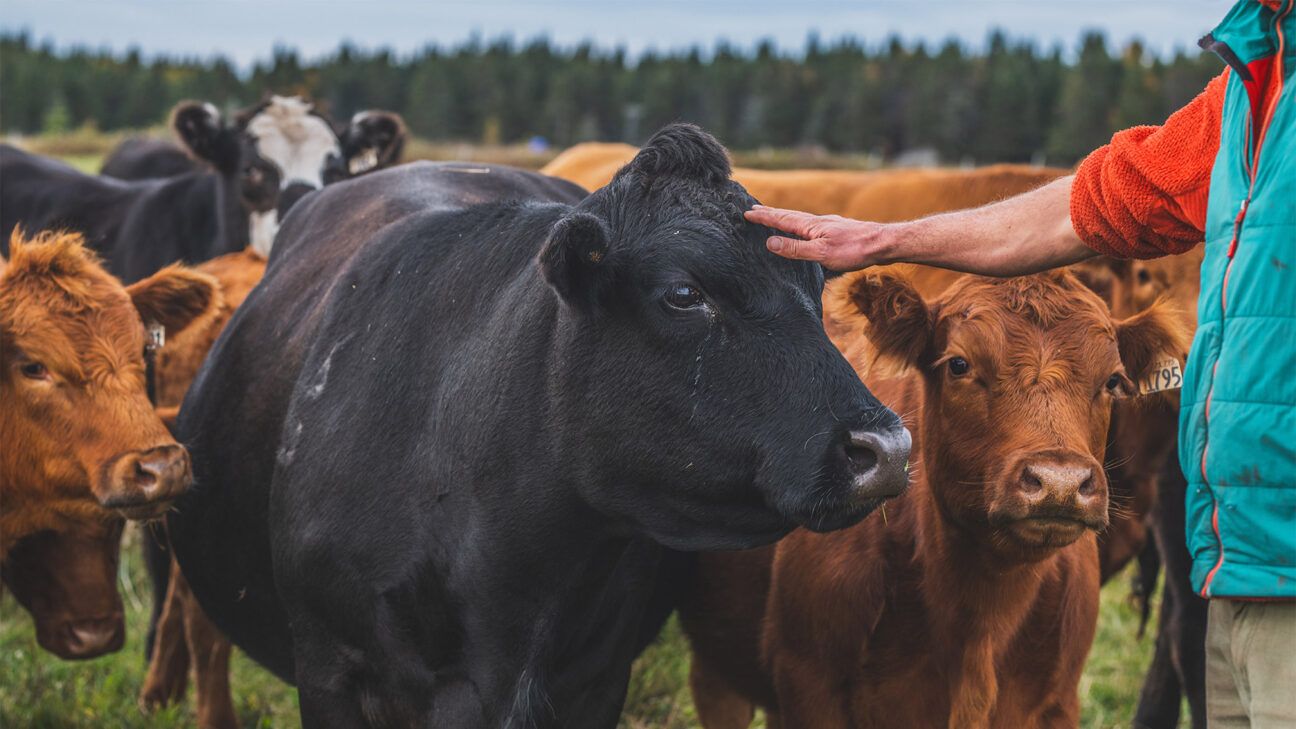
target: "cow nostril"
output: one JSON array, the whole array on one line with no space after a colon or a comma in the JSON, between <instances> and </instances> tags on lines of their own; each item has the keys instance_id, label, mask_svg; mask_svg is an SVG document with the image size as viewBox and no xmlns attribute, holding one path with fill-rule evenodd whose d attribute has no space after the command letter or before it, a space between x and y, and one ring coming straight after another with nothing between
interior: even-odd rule
<instances>
[{"instance_id":1,"label":"cow nostril","mask_svg":"<svg viewBox=\"0 0 1296 729\"><path fill-rule=\"evenodd\" d=\"M1043 489L1043 484L1039 477L1028 467L1023 472L1021 479L1022 490L1027 493L1035 493Z\"/></svg>"},{"instance_id":2,"label":"cow nostril","mask_svg":"<svg viewBox=\"0 0 1296 729\"><path fill-rule=\"evenodd\" d=\"M1081 483L1078 490L1079 494L1086 496L1092 495L1095 491L1094 477L1089 476Z\"/></svg>"},{"instance_id":3,"label":"cow nostril","mask_svg":"<svg viewBox=\"0 0 1296 729\"><path fill-rule=\"evenodd\" d=\"M158 478L157 479L156 466L153 464L148 464L139 460L136 464L135 482L141 487L145 489L149 489L156 485Z\"/></svg>"},{"instance_id":4,"label":"cow nostril","mask_svg":"<svg viewBox=\"0 0 1296 729\"><path fill-rule=\"evenodd\" d=\"M848 442L845 447L846 455L852 470L857 473L865 473L875 468L879 460L877 452L873 449Z\"/></svg>"},{"instance_id":5,"label":"cow nostril","mask_svg":"<svg viewBox=\"0 0 1296 729\"><path fill-rule=\"evenodd\" d=\"M901 426L885 431L858 431L848 434L844 449L851 471L854 476L856 494L866 498L887 498L899 495L908 486L908 460L912 443L909 431Z\"/></svg>"}]
</instances>

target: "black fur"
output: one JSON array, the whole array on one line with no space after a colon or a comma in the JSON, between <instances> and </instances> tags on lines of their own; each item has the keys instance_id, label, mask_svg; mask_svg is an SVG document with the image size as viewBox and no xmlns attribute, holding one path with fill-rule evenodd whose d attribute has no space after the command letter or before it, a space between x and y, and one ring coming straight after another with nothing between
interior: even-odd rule
<instances>
[{"instance_id":1,"label":"black fur","mask_svg":"<svg viewBox=\"0 0 1296 729\"><path fill-rule=\"evenodd\" d=\"M1159 614L1154 656L1144 680L1134 721L1135 729L1173 729L1179 726L1182 701L1187 698L1190 724L1193 729L1205 729L1207 725L1205 694L1205 642L1209 603L1194 591L1191 582L1192 559L1186 547L1185 502L1187 485L1176 458L1173 454L1164 466L1158 487L1158 499L1152 515L1152 533L1154 548L1164 572L1164 583ZM1155 568L1140 559L1140 569ZM1156 583L1154 574L1147 582Z\"/></svg>"},{"instance_id":2,"label":"black fur","mask_svg":"<svg viewBox=\"0 0 1296 729\"><path fill-rule=\"evenodd\" d=\"M133 137L125 140L110 153L101 167L100 174L122 180L142 180L172 177L199 169L199 163L174 144L163 140Z\"/></svg>"},{"instance_id":3,"label":"black fur","mask_svg":"<svg viewBox=\"0 0 1296 729\"><path fill-rule=\"evenodd\" d=\"M414 163L332 186L305 199L285 221L265 278L232 319L189 392L177 430L192 452L197 485L168 518L177 557L209 616L249 655L299 686L304 726L613 727L621 709L632 659L658 628L691 561L670 550L740 549L774 541L799 523L825 530L854 524L875 505L854 495L843 445L849 429L894 429L900 421L871 396L822 331L819 268L770 255L762 243L769 233L732 215L751 201L739 185L715 175L725 164L721 147L696 128L676 127L606 188L587 197L567 183L499 166L479 175L460 166ZM591 306L571 306L542 271L549 259L563 272L604 239L607 253L592 263L604 292ZM705 292L706 307L672 309L665 295L683 281ZM583 272L558 278L574 293L591 284ZM542 257L546 243L563 246L561 257Z\"/></svg>"}]
</instances>

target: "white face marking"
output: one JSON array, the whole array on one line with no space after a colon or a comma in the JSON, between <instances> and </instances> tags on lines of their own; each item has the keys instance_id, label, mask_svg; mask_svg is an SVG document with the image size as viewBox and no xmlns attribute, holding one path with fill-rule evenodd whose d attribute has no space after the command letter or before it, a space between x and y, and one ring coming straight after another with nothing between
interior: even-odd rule
<instances>
[{"instance_id":1,"label":"white face marking","mask_svg":"<svg viewBox=\"0 0 1296 729\"><path fill-rule=\"evenodd\" d=\"M253 212L250 216L250 247L264 258L269 256L278 226L278 214L276 210L271 210L266 212Z\"/></svg>"},{"instance_id":2,"label":"white face marking","mask_svg":"<svg viewBox=\"0 0 1296 729\"><path fill-rule=\"evenodd\" d=\"M255 116L247 125L247 131L255 140L255 144L259 155L279 167L281 190L293 182L306 183L318 188L323 186L322 170L329 155L342 155L338 137L325 121L310 113L311 105L298 98L274 96L267 107Z\"/></svg>"}]
</instances>

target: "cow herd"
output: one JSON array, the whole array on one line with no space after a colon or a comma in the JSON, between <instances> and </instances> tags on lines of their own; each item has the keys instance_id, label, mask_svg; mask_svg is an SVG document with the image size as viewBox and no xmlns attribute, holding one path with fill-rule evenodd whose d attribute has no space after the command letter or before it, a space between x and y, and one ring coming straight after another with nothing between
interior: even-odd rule
<instances>
[{"instance_id":1,"label":"cow herd","mask_svg":"<svg viewBox=\"0 0 1296 729\"><path fill-rule=\"evenodd\" d=\"M180 104L171 124L183 148L144 139L123 144L96 177L11 147L0 147L0 231L8 241L0 275L0 552L5 585L32 616L40 645L63 658L87 658L121 648L125 622L114 582L123 519L144 520L155 604L144 706L179 700L192 669L200 727L236 727L227 672L231 643L298 689L304 726L616 726L633 662L676 610L692 647L691 689L704 727L747 727L760 707L772 727L1077 726L1080 674L1096 630L1099 584L1137 557L1146 584L1164 562L1168 576L1156 657L1139 711L1146 726L1175 726L1181 693L1199 701L1194 595L1179 590L1173 392L1157 392L1157 373L1184 356L1192 326L1192 264L1097 261L1070 270L1001 281L904 266L829 277L815 265L774 257L742 212L762 203L885 221L987 203L1066 174L1044 167L842 173L735 170L717 140L691 125L666 126L643 146L578 146L538 174L497 165L398 162L406 133L397 115L371 110L337 125L300 99L275 97L228 120L210 104Z\"/></svg>"}]
</instances>

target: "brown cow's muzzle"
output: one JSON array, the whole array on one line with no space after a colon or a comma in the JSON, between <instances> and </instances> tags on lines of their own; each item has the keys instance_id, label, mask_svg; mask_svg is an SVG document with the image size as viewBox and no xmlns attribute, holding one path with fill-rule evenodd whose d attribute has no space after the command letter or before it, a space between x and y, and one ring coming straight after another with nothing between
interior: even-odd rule
<instances>
[{"instance_id":1,"label":"brown cow's muzzle","mask_svg":"<svg viewBox=\"0 0 1296 729\"><path fill-rule=\"evenodd\" d=\"M47 624L37 621L37 641L42 648L65 660L89 659L120 650L124 643L125 633L124 615L119 612L102 618L60 621Z\"/></svg>"},{"instance_id":2,"label":"brown cow's muzzle","mask_svg":"<svg viewBox=\"0 0 1296 729\"><path fill-rule=\"evenodd\" d=\"M1016 460L1006 470L990 506L990 522L1006 531L1008 535L1023 546L1035 549L1047 549L1063 547L1077 540L1087 531L1099 531L1106 527L1108 520L1108 489L1104 471L1094 458L1086 454L1062 451L1044 451L1029 454Z\"/></svg>"},{"instance_id":3,"label":"brown cow's muzzle","mask_svg":"<svg viewBox=\"0 0 1296 729\"><path fill-rule=\"evenodd\" d=\"M187 489L192 480L190 461L187 451L179 445L165 445L147 451L130 453L120 456L106 467L105 493L99 493L100 503L106 508L116 510L128 519L143 520L158 518L168 510L172 502Z\"/></svg>"}]
</instances>

